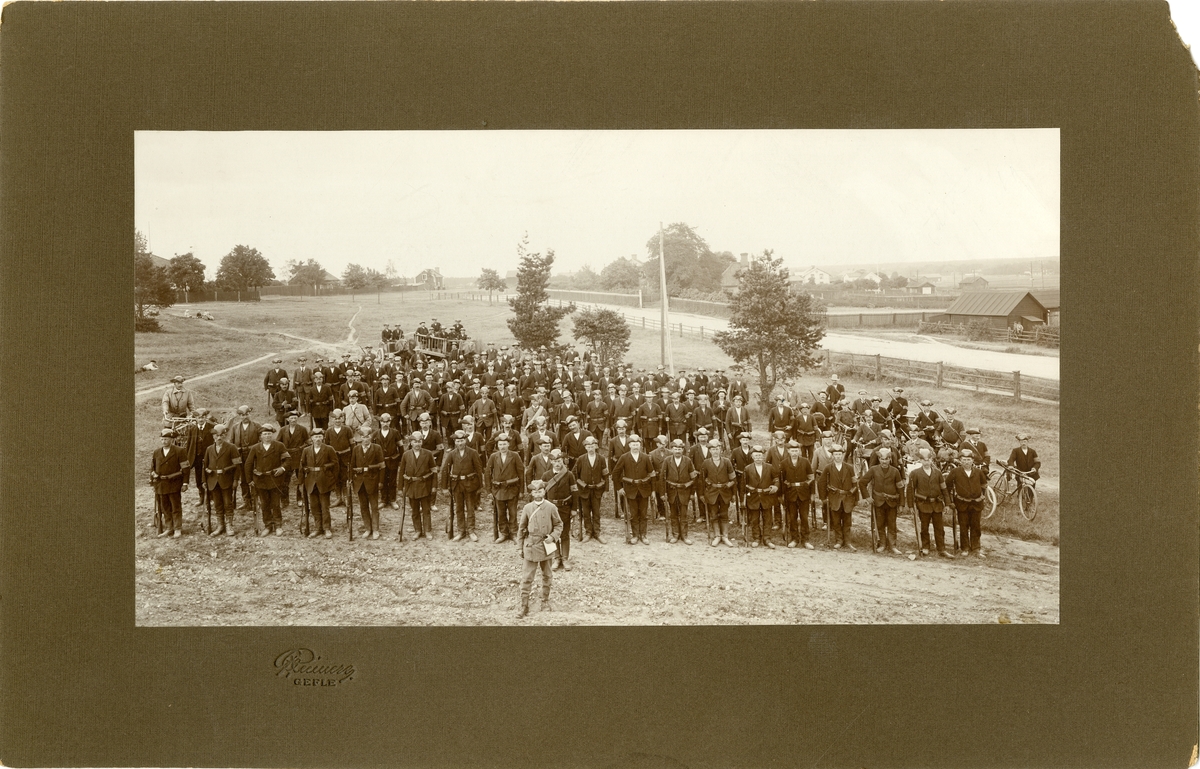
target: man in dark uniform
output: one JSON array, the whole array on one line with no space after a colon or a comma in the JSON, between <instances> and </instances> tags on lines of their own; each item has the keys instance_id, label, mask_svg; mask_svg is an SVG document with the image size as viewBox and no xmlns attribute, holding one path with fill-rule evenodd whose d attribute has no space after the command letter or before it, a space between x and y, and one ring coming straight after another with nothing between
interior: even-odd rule
<instances>
[{"instance_id":1,"label":"man in dark uniform","mask_svg":"<svg viewBox=\"0 0 1200 769\"><path fill-rule=\"evenodd\" d=\"M660 466L660 475L668 505L672 533L668 539L669 544L681 540L688 545L693 544L688 535L688 505L694 490L694 479L700 474L693 467L690 457L685 455L684 442L680 439L674 439L671 444L669 456L665 457Z\"/></svg>"},{"instance_id":2,"label":"man in dark uniform","mask_svg":"<svg viewBox=\"0 0 1200 769\"><path fill-rule=\"evenodd\" d=\"M325 381L325 376L323 372L317 370L313 375L313 384L309 391L308 398L308 407L313 427L324 429L328 427L328 420L330 412L335 406L335 396L332 389Z\"/></svg>"},{"instance_id":3,"label":"man in dark uniform","mask_svg":"<svg viewBox=\"0 0 1200 769\"><path fill-rule=\"evenodd\" d=\"M342 410L338 408L331 412L332 425L325 431L326 443L334 450L339 462L337 478L337 500L333 506L337 507L345 504L344 487L349 478L349 463L353 446L354 434L345 424Z\"/></svg>"},{"instance_id":4,"label":"man in dark uniform","mask_svg":"<svg viewBox=\"0 0 1200 769\"><path fill-rule=\"evenodd\" d=\"M985 495L984 488L987 482L986 475L974 464L975 458L971 449L963 449L959 458L959 466L952 469L946 478L946 484L957 511L960 536L960 553L968 551L980 558L985 558L980 545L981 520Z\"/></svg>"},{"instance_id":5,"label":"man in dark uniform","mask_svg":"<svg viewBox=\"0 0 1200 769\"><path fill-rule=\"evenodd\" d=\"M715 439L709 442L710 455L700 466L700 475L699 482L703 501L707 508L710 522L714 528L714 535L710 543L714 547L721 541L732 548L733 544L729 538L727 529L729 504L736 492L737 475L732 463L729 459L722 457L722 447L720 441Z\"/></svg>"},{"instance_id":6,"label":"man in dark uniform","mask_svg":"<svg viewBox=\"0 0 1200 769\"><path fill-rule=\"evenodd\" d=\"M744 399L740 393L731 397L733 404L725 415L725 425L729 433L730 442L740 442L740 437L743 432L748 434L753 430L749 412L743 405Z\"/></svg>"},{"instance_id":7,"label":"man in dark uniform","mask_svg":"<svg viewBox=\"0 0 1200 769\"><path fill-rule=\"evenodd\" d=\"M932 409L932 402L928 399L924 399L919 402L920 409L917 414L914 421L914 427L925 440L932 446L936 432L938 423L941 419L940 415Z\"/></svg>"},{"instance_id":8,"label":"man in dark uniform","mask_svg":"<svg viewBox=\"0 0 1200 769\"><path fill-rule=\"evenodd\" d=\"M223 533L229 536L234 536L234 514L233 489L236 472L241 460L236 448L225 439L226 427L221 424L215 424L212 429L213 444L204 452L203 463L204 481L217 521L209 535Z\"/></svg>"},{"instance_id":9,"label":"man in dark uniform","mask_svg":"<svg viewBox=\"0 0 1200 769\"><path fill-rule=\"evenodd\" d=\"M483 462L478 453L468 446L465 432L460 430L453 433L454 447L447 452L442 468L442 485L449 493L453 501L456 514L456 531L452 541L459 541L469 537L472 542L478 542L478 537L475 531L478 496L483 474Z\"/></svg>"},{"instance_id":10,"label":"man in dark uniform","mask_svg":"<svg viewBox=\"0 0 1200 769\"><path fill-rule=\"evenodd\" d=\"M287 378L287 371L281 366L282 362L282 358L275 358L273 361L273 367L269 369L264 378L263 387L267 394L267 402L269 407L273 407L275 394L278 390L280 380Z\"/></svg>"},{"instance_id":11,"label":"man in dark uniform","mask_svg":"<svg viewBox=\"0 0 1200 769\"><path fill-rule=\"evenodd\" d=\"M579 487L580 510L583 517L583 526L587 536L603 545L600 518L603 495L608 484L609 470L609 462L598 452L598 442L595 437L590 435L584 439L585 454L577 458L574 467Z\"/></svg>"},{"instance_id":12,"label":"man in dark uniform","mask_svg":"<svg viewBox=\"0 0 1200 769\"><path fill-rule=\"evenodd\" d=\"M1041 463L1036 451L1029 447L1030 435L1026 433L1021 433L1016 436L1019 442L1019 446L1011 450L1007 463L1000 463L1004 466L1013 468L1028 475L1035 480L1040 477L1040 469Z\"/></svg>"},{"instance_id":13,"label":"man in dark uniform","mask_svg":"<svg viewBox=\"0 0 1200 769\"><path fill-rule=\"evenodd\" d=\"M546 499L554 504L557 508L566 536L560 539L558 551L553 560L553 568L570 571L572 567L569 561L571 514L575 504L574 502L577 483L575 476L567 467L564 455L560 449L555 449L551 454L551 466L543 475L541 479L546 485Z\"/></svg>"},{"instance_id":14,"label":"man in dark uniform","mask_svg":"<svg viewBox=\"0 0 1200 769\"><path fill-rule=\"evenodd\" d=\"M821 427L811 414L808 402L801 402L800 407L800 413L795 419L793 426L793 434L800 445L802 456L811 462L813 454L814 446L821 431Z\"/></svg>"},{"instance_id":15,"label":"man in dark uniform","mask_svg":"<svg viewBox=\"0 0 1200 769\"><path fill-rule=\"evenodd\" d=\"M921 555L929 555L929 524L933 523L936 547L939 556L953 558L945 549L943 513L944 506L950 506L949 493L942 475L933 465L933 454L930 449L922 448L919 452L921 466L910 472L907 487L907 499L909 507L916 506L921 526L920 543Z\"/></svg>"},{"instance_id":16,"label":"man in dark uniform","mask_svg":"<svg viewBox=\"0 0 1200 769\"><path fill-rule=\"evenodd\" d=\"M839 375L835 373L830 376L830 382L825 391L829 405L833 408L845 398L845 388L839 380Z\"/></svg>"},{"instance_id":17,"label":"man in dark uniform","mask_svg":"<svg viewBox=\"0 0 1200 769\"><path fill-rule=\"evenodd\" d=\"M300 357L297 361L300 365L293 373L291 380L296 393L301 416L309 413L310 407L310 394L313 383L314 368L308 366L306 357Z\"/></svg>"},{"instance_id":18,"label":"man in dark uniform","mask_svg":"<svg viewBox=\"0 0 1200 769\"><path fill-rule=\"evenodd\" d=\"M814 471L808 459L802 456L800 444L795 439L787 443L788 455L777 467L779 474L779 484L782 488L787 532L787 547L795 548L798 544L809 550L814 549L808 538L810 533L808 510L814 479Z\"/></svg>"},{"instance_id":19,"label":"man in dark uniform","mask_svg":"<svg viewBox=\"0 0 1200 769\"><path fill-rule=\"evenodd\" d=\"M324 443L324 430L315 427L311 436L311 445L302 450L300 465L300 483L309 500L309 509L316 525L315 530L310 526L310 538L322 535L327 539L332 537L332 529L330 509L330 493L337 484L338 461L336 452Z\"/></svg>"},{"instance_id":20,"label":"man in dark uniform","mask_svg":"<svg viewBox=\"0 0 1200 769\"><path fill-rule=\"evenodd\" d=\"M839 540L834 546L835 550L844 547L852 551L857 551L851 542L852 512L858 500L858 496L853 467L845 461L845 452L841 446L835 444L833 450L833 463L826 467L818 479L818 494L829 513L831 534Z\"/></svg>"},{"instance_id":21,"label":"man in dark uniform","mask_svg":"<svg viewBox=\"0 0 1200 769\"><path fill-rule=\"evenodd\" d=\"M289 379L284 375L278 380L273 391L271 404L276 416L276 421L281 428L287 424L287 415L292 411L298 409L298 401L295 391L291 389Z\"/></svg>"},{"instance_id":22,"label":"man in dark uniform","mask_svg":"<svg viewBox=\"0 0 1200 769\"><path fill-rule=\"evenodd\" d=\"M613 463L612 475L614 486L619 483L628 503L628 531L626 541L628 545L638 540L645 545L649 544L646 538L646 518L648 502L653 492L652 485L656 475L651 457L642 451L640 436L633 435L628 438L628 451L618 457Z\"/></svg>"},{"instance_id":23,"label":"man in dark uniform","mask_svg":"<svg viewBox=\"0 0 1200 769\"><path fill-rule=\"evenodd\" d=\"M886 447L878 450L878 463L870 467L859 479L859 490L865 498L868 485L872 488L871 495L872 507L878 539L875 549L875 553L889 552L893 554L899 554L896 544L897 534L897 508L902 504L905 482L903 473L891 464L893 453L891 449Z\"/></svg>"},{"instance_id":24,"label":"man in dark uniform","mask_svg":"<svg viewBox=\"0 0 1200 769\"><path fill-rule=\"evenodd\" d=\"M533 577L540 567L542 575L541 611L551 611L549 598L552 580L551 555L547 553L548 546L556 548L563 530L563 525L556 506L545 499L545 483L537 479L530 486L532 501L521 510L517 523L517 548L523 562L523 571L520 586L521 596L516 618L523 618L528 614Z\"/></svg>"},{"instance_id":25,"label":"man in dark uniform","mask_svg":"<svg viewBox=\"0 0 1200 769\"><path fill-rule=\"evenodd\" d=\"M778 431L783 431L786 439L792 437L793 424L795 415L791 407L785 403L785 398L781 395L776 397L776 406L769 411L768 422L768 431L772 435Z\"/></svg>"},{"instance_id":26,"label":"man in dark uniform","mask_svg":"<svg viewBox=\"0 0 1200 769\"><path fill-rule=\"evenodd\" d=\"M447 383L447 388L442 394L439 400L438 407L441 427L445 434L451 435L459 430L461 418L466 411L466 405L462 396L458 391L458 382L450 379Z\"/></svg>"},{"instance_id":27,"label":"man in dark uniform","mask_svg":"<svg viewBox=\"0 0 1200 769\"><path fill-rule=\"evenodd\" d=\"M240 483L243 500L242 509L251 509L250 484L250 478L245 469L245 462L251 448L258 442L260 433L260 425L250 419L251 408L247 405L243 405L237 408L236 416L230 426L230 440L239 453L240 462L234 479Z\"/></svg>"},{"instance_id":28,"label":"man in dark uniform","mask_svg":"<svg viewBox=\"0 0 1200 769\"><path fill-rule=\"evenodd\" d=\"M752 450L752 462L745 467L742 473L742 491L745 498L745 508L750 517L752 542L751 547L758 547L760 543L771 549L775 549L775 545L769 539L769 523L775 495L779 489L776 471L772 466L765 463L765 453L762 446L756 444Z\"/></svg>"},{"instance_id":29,"label":"man in dark uniform","mask_svg":"<svg viewBox=\"0 0 1200 769\"><path fill-rule=\"evenodd\" d=\"M296 498L298 503L302 502L300 481L298 473L302 452L309 440L309 434L307 429L298 423L298 413L295 409L287 415L287 425L279 431L278 438L290 456L284 465L285 471L281 479L281 495L283 507L288 507L290 503L290 483L293 472L297 472L297 489Z\"/></svg>"},{"instance_id":30,"label":"man in dark uniform","mask_svg":"<svg viewBox=\"0 0 1200 769\"><path fill-rule=\"evenodd\" d=\"M182 493L187 491L187 477L189 468L184 450L174 444L178 433L166 427L161 432L162 445L152 453L150 475L156 497L156 503L162 517L163 528L159 536L181 537L182 532Z\"/></svg>"},{"instance_id":31,"label":"man in dark uniform","mask_svg":"<svg viewBox=\"0 0 1200 769\"><path fill-rule=\"evenodd\" d=\"M670 393L670 402L666 405L665 412L669 440L673 441L677 439L687 442L688 422L688 409L682 401L680 392L677 390Z\"/></svg>"},{"instance_id":32,"label":"man in dark uniform","mask_svg":"<svg viewBox=\"0 0 1200 769\"><path fill-rule=\"evenodd\" d=\"M981 439L981 431L977 428L970 428L966 430L966 439L959 444L959 448L960 454L969 450L975 458L976 466L986 475L991 462L990 456L986 445Z\"/></svg>"},{"instance_id":33,"label":"man in dark uniform","mask_svg":"<svg viewBox=\"0 0 1200 769\"><path fill-rule=\"evenodd\" d=\"M589 430L598 440L602 439L609 426L609 404L605 403L600 389L592 389L592 399L584 406Z\"/></svg>"},{"instance_id":34,"label":"man in dark uniform","mask_svg":"<svg viewBox=\"0 0 1200 769\"><path fill-rule=\"evenodd\" d=\"M402 455L399 468L401 491L407 499L412 516L412 524L418 540L422 538L431 539L431 518L430 501L434 494L434 486L437 470L433 453L422 446L424 436L417 430L409 438L410 449Z\"/></svg>"},{"instance_id":35,"label":"man in dark uniform","mask_svg":"<svg viewBox=\"0 0 1200 769\"><path fill-rule=\"evenodd\" d=\"M484 473L485 483L491 491L497 510L497 532L496 544L512 539L516 524L516 504L521 492L524 473L524 465L516 452L510 450L510 439L508 434L500 433L496 440L497 451L490 456L485 465Z\"/></svg>"},{"instance_id":36,"label":"man in dark uniform","mask_svg":"<svg viewBox=\"0 0 1200 769\"><path fill-rule=\"evenodd\" d=\"M405 446L405 436L394 426L392 414L385 412L379 416L380 427L375 431L373 439L375 444L379 445L383 453L384 465L381 480L381 506L390 506L394 509L399 509L396 488L400 458Z\"/></svg>"},{"instance_id":37,"label":"man in dark uniform","mask_svg":"<svg viewBox=\"0 0 1200 769\"><path fill-rule=\"evenodd\" d=\"M283 444L275 440L276 430L275 426L269 423L260 427L260 442L251 447L244 462L246 474L252 481L259 498L263 524L269 533L273 532L277 537L282 535L282 518L280 509L283 481L286 471L286 465L289 455Z\"/></svg>"},{"instance_id":38,"label":"man in dark uniform","mask_svg":"<svg viewBox=\"0 0 1200 769\"><path fill-rule=\"evenodd\" d=\"M379 385L374 392L373 399L376 417L380 417L384 414L391 416L393 421L399 413L399 408L402 395L398 386L392 384L392 380L390 374L384 373L379 376Z\"/></svg>"},{"instance_id":39,"label":"man in dark uniform","mask_svg":"<svg viewBox=\"0 0 1200 769\"><path fill-rule=\"evenodd\" d=\"M200 408L196 410L195 417L185 427L182 432L185 454L188 465L194 470L195 478L195 483L199 496L196 507L204 507L207 487L203 473L203 460L208 449L213 443L212 429L216 425L211 418L208 409Z\"/></svg>"},{"instance_id":40,"label":"man in dark uniform","mask_svg":"<svg viewBox=\"0 0 1200 769\"><path fill-rule=\"evenodd\" d=\"M356 435L358 442L352 450L350 462L351 493L357 493L363 525L360 534L372 539L379 539L380 520L378 498L381 471L386 467L381 447L374 443L371 428L364 428Z\"/></svg>"}]
</instances>

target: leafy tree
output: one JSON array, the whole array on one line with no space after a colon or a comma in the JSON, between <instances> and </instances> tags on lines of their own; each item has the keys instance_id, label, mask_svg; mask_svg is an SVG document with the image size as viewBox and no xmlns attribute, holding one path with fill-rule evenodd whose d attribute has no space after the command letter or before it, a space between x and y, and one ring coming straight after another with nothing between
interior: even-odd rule
<instances>
[{"instance_id":1,"label":"leafy tree","mask_svg":"<svg viewBox=\"0 0 1200 769\"><path fill-rule=\"evenodd\" d=\"M600 274L600 284L602 289L606 291L630 291L637 290L640 286L643 273L641 265L633 259L625 257L620 257L604 267ZM657 286L657 274L654 281Z\"/></svg>"},{"instance_id":2,"label":"leafy tree","mask_svg":"<svg viewBox=\"0 0 1200 769\"><path fill-rule=\"evenodd\" d=\"M819 363L814 353L824 335L821 320L814 310L811 296L804 292L789 292L788 270L782 266L782 259L774 258L772 250L765 250L762 255L752 258L748 266L739 273L739 290L730 300L732 314L728 330L714 334L714 342L737 362L750 365L758 371L764 412L770 409L770 395L780 379L796 376Z\"/></svg>"},{"instance_id":3,"label":"leafy tree","mask_svg":"<svg viewBox=\"0 0 1200 769\"><path fill-rule=\"evenodd\" d=\"M874 290L880 287L874 280L866 278L858 278L850 284L851 288L858 290Z\"/></svg>"},{"instance_id":4,"label":"leafy tree","mask_svg":"<svg viewBox=\"0 0 1200 769\"><path fill-rule=\"evenodd\" d=\"M585 264L572 276L571 283L572 289L582 291L594 291L600 286L600 277L590 266Z\"/></svg>"},{"instance_id":5,"label":"leafy tree","mask_svg":"<svg viewBox=\"0 0 1200 769\"><path fill-rule=\"evenodd\" d=\"M367 270L360 265L351 263L346 268L342 274L342 282L345 287L354 290L361 290L367 288L370 284L370 279Z\"/></svg>"},{"instance_id":6,"label":"leafy tree","mask_svg":"<svg viewBox=\"0 0 1200 769\"><path fill-rule=\"evenodd\" d=\"M589 344L599 357L602 366L614 366L620 363L624 355L629 350L630 330L623 316L612 310L596 308L580 311L573 320L573 337L578 341L583 341Z\"/></svg>"},{"instance_id":7,"label":"leafy tree","mask_svg":"<svg viewBox=\"0 0 1200 769\"><path fill-rule=\"evenodd\" d=\"M311 258L304 262L297 260L291 260L286 265L289 275L289 281L293 281L301 285L314 287L325 284L324 269L315 259Z\"/></svg>"},{"instance_id":8,"label":"leafy tree","mask_svg":"<svg viewBox=\"0 0 1200 769\"><path fill-rule=\"evenodd\" d=\"M175 292L171 285L166 269L156 266L148 254L135 254L135 306L136 316L139 320L145 318L145 310L150 307L170 307L175 299Z\"/></svg>"},{"instance_id":9,"label":"leafy tree","mask_svg":"<svg viewBox=\"0 0 1200 769\"><path fill-rule=\"evenodd\" d=\"M168 277L175 289L187 291L197 291L202 290L205 283L205 265L190 252L182 255L177 255L170 260L171 264L168 270Z\"/></svg>"},{"instance_id":10,"label":"leafy tree","mask_svg":"<svg viewBox=\"0 0 1200 769\"><path fill-rule=\"evenodd\" d=\"M678 289L696 289L702 291L716 291L721 289L720 280L724 269L735 260L729 252L714 253L703 238L698 235L692 227L682 221L670 225L664 229L662 238L666 261L666 275L668 290L673 293ZM644 268L646 278L656 286L659 281L659 233L655 232L647 242L647 252L650 257Z\"/></svg>"},{"instance_id":11,"label":"leafy tree","mask_svg":"<svg viewBox=\"0 0 1200 769\"><path fill-rule=\"evenodd\" d=\"M499 275L497 270L489 268L483 268L481 274L476 283L478 290L489 292L489 303L492 299L493 292L507 290L507 284Z\"/></svg>"},{"instance_id":12,"label":"leafy tree","mask_svg":"<svg viewBox=\"0 0 1200 769\"><path fill-rule=\"evenodd\" d=\"M228 254L223 257L216 276L217 285L222 289L240 291L267 285L275 279L275 274L268 261L257 249L243 245L237 245Z\"/></svg>"},{"instance_id":13,"label":"leafy tree","mask_svg":"<svg viewBox=\"0 0 1200 769\"><path fill-rule=\"evenodd\" d=\"M548 250L544 256L540 252L528 252L528 235L526 234L516 248L519 259L517 295L508 300L515 316L507 320L507 325L519 344L526 349L536 349L543 345L553 347L558 335L558 324L562 317L574 311L574 306L554 308L547 305L548 296L546 291L554 258L553 250Z\"/></svg>"}]
</instances>

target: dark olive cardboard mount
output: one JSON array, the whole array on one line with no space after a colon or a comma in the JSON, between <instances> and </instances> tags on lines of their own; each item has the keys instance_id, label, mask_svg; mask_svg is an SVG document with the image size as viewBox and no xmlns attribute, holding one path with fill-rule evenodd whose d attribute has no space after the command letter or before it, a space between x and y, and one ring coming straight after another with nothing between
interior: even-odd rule
<instances>
[{"instance_id":1,"label":"dark olive cardboard mount","mask_svg":"<svg viewBox=\"0 0 1200 769\"><path fill-rule=\"evenodd\" d=\"M1198 738L1197 278L1200 133L1196 68L1171 27L1166 2L981 2L711 3L13 3L4 8L0 36L0 549L0 759L7 766L375 766L757 767L978 766L1185 767ZM1062 427L1061 622L1058 626L610 628L343 628L141 629L134 627L130 393L134 130L937 128L1057 127L1061 130ZM296 687L276 676L276 657L298 646L319 649L326 660L356 668L353 682L337 687Z\"/></svg>"}]
</instances>

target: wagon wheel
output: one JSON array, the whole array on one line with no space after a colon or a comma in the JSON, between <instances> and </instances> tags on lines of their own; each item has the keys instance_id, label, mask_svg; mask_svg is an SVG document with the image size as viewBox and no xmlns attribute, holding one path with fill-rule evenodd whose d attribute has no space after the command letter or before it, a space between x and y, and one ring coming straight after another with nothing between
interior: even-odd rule
<instances>
[{"instance_id":1,"label":"wagon wheel","mask_svg":"<svg viewBox=\"0 0 1200 769\"><path fill-rule=\"evenodd\" d=\"M1036 490L1033 486L1025 484L1020 487L1018 495L1018 500L1021 513L1028 520L1032 522L1035 519L1037 511L1037 495Z\"/></svg>"},{"instance_id":2,"label":"wagon wheel","mask_svg":"<svg viewBox=\"0 0 1200 769\"><path fill-rule=\"evenodd\" d=\"M998 505L997 494L995 490L990 485L985 488L985 500L983 518L988 520L995 512Z\"/></svg>"}]
</instances>

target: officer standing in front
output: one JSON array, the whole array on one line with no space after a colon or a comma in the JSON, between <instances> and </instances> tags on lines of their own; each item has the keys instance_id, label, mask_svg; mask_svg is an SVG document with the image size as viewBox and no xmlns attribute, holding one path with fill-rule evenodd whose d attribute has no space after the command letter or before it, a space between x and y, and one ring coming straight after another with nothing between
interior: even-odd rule
<instances>
[{"instance_id":1,"label":"officer standing in front","mask_svg":"<svg viewBox=\"0 0 1200 769\"><path fill-rule=\"evenodd\" d=\"M523 618L528 614L532 584L535 572L540 568L542 576L541 611L552 611L549 599L552 581L551 556L547 552L547 543L553 543L552 549L556 550L563 526L556 506L545 499L545 482L535 479L528 485L533 500L523 508L518 515L517 534L517 546L523 562L523 571L520 587L521 593L517 619Z\"/></svg>"}]
</instances>

